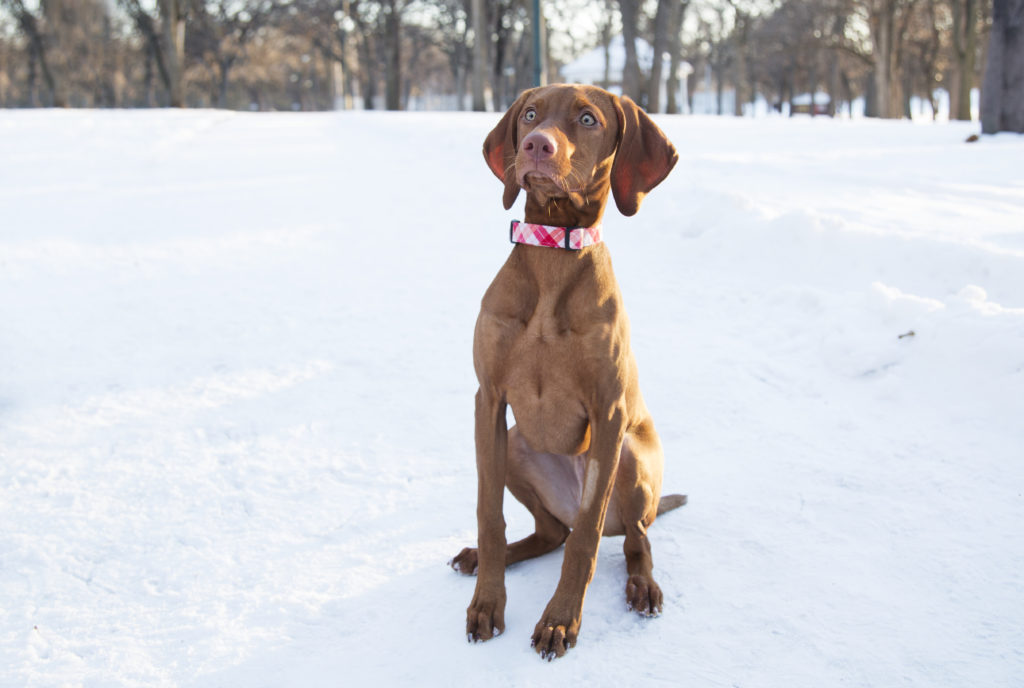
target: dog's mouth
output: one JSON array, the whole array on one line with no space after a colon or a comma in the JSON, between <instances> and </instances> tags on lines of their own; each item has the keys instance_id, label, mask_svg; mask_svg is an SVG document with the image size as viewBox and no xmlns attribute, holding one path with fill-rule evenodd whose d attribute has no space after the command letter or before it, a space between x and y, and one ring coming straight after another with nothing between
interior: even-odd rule
<instances>
[{"instance_id":1,"label":"dog's mouth","mask_svg":"<svg viewBox=\"0 0 1024 688\"><path fill-rule=\"evenodd\" d=\"M568 198L575 207L580 208L586 204L586 198L583 190L571 189L566 178L540 170L529 170L519 175L519 184L526 192L533 195L540 203L545 204L552 198Z\"/></svg>"},{"instance_id":2,"label":"dog's mouth","mask_svg":"<svg viewBox=\"0 0 1024 688\"><path fill-rule=\"evenodd\" d=\"M564 181L553 175L536 170L527 172L520 176L520 185L527 191L540 191L555 192L563 192L567 191Z\"/></svg>"}]
</instances>

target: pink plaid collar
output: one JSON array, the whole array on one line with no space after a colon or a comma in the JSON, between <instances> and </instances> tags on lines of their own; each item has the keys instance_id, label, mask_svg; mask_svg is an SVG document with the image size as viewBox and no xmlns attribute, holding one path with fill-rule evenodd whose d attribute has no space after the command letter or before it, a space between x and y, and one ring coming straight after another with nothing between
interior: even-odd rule
<instances>
[{"instance_id":1,"label":"pink plaid collar","mask_svg":"<svg viewBox=\"0 0 1024 688\"><path fill-rule=\"evenodd\" d=\"M578 250L602 241L600 224L593 227L560 227L528 223L512 220L510 227L510 242L537 246Z\"/></svg>"}]
</instances>

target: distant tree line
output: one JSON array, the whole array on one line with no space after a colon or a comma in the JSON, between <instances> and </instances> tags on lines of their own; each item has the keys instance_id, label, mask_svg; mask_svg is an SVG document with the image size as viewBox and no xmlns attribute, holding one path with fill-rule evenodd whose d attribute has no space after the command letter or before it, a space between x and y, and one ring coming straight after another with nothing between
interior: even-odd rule
<instances>
[{"instance_id":1,"label":"distant tree line","mask_svg":"<svg viewBox=\"0 0 1024 688\"><path fill-rule=\"evenodd\" d=\"M430 108L502 109L533 79L532 0L0 0L0 107L213 107L243 109ZM869 117L909 117L912 96L933 102L940 87L949 93L951 118L971 118L971 89L981 86L988 40L995 20L1011 23L1000 35L999 50L1014 52L1023 0L552 0L542 2L543 69L556 79L558 66L586 48L610 45L613 36L623 35L626 55L624 72L607 80L652 111L681 112L679 79L688 78L688 97L710 83L721 114L724 92L734 93L732 114L739 114L759 95L772 104L791 104L799 94L828 92L827 115L861 97ZM671 59L642 62L640 39ZM694 68L684 78L679 66L685 62Z\"/></svg>"},{"instance_id":2,"label":"distant tree line","mask_svg":"<svg viewBox=\"0 0 1024 688\"><path fill-rule=\"evenodd\" d=\"M859 97L864 99L866 115L885 118L910 117L911 98L917 96L933 104L933 112L938 112L937 92L941 89L949 93L951 118L971 119L971 89L980 86L985 45L991 19L991 0L724 0L717 2L659 0L658 6L680 4L693 15L698 29L689 43L682 44L683 57L695 67L688 92L693 95L697 80L709 71L718 96L718 111L722 112L722 94L725 89L735 90L734 113L738 114L759 94L772 104L788 103L792 113L794 98L801 94L827 93L826 115Z\"/></svg>"},{"instance_id":3,"label":"distant tree line","mask_svg":"<svg viewBox=\"0 0 1024 688\"><path fill-rule=\"evenodd\" d=\"M0 0L0 107L148 107L155 106L317 110L350 107L400 109L433 96L433 107L459 107L466 99L474 55L473 7L480 3L485 13L487 76L496 106L530 83L529 2L509 0L481 3L463 0Z\"/></svg>"}]
</instances>

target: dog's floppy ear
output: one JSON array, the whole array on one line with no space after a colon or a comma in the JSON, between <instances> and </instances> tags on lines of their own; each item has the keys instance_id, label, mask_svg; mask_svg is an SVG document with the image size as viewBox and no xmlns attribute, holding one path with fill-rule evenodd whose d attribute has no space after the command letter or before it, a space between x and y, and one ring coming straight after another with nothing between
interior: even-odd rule
<instances>
[{"instance_id":1,"label":"dog's floppy ear","mask_svg":"<svg viewBox=\"0 0 1024 688\"><path fill-rule=\"evenodd\" d=\"M636 213L644 196L666 178L678 160L676 149L652 120L628 97L614 98L619 124L619 143L611 171L611 188L617 207L623 215L631 216Z\"/></svg>"},{"instance_id":2,"label":"dog's floppy ear","mask_svg":"<svg viewBox=\"0 0 1024 688\"><path fill-rule=\"evenodd\" d=\"M504 209L510 209L519 193L520 187L517 181L514 166L516 153L518 121L524 105L534 89L530 89L521 94L486 138L483 147L483 154L491 170L505 185L503 197Z\"/></svg>"}]
</instances>

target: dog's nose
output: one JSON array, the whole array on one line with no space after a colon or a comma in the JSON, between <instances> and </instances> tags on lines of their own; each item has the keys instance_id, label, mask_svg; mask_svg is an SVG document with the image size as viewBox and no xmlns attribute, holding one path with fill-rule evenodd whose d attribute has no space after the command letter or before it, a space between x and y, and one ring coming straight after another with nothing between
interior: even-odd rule
<instances>
[{"instance_id":1,"label":"dog's nose","mask_svg":"<svg viewBox=\"0 0 1024 688\"><path fill-rule=\"evenodd\" d=\"M538 130L527 135L524 139L522 145L524 151L535 160L543 160L551 157L557 152L557 145L554 139L548 135Z\"/></svg>"}]
</instances>

